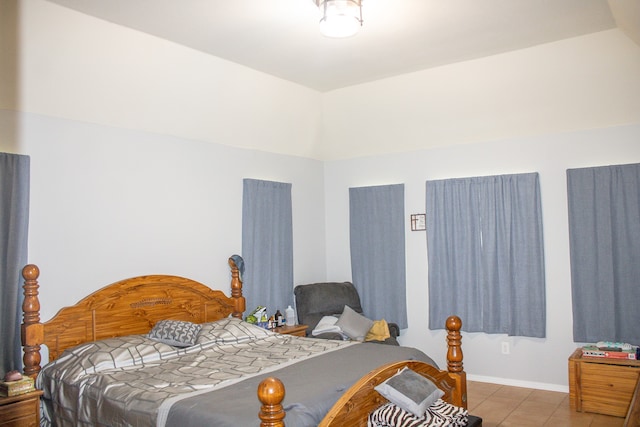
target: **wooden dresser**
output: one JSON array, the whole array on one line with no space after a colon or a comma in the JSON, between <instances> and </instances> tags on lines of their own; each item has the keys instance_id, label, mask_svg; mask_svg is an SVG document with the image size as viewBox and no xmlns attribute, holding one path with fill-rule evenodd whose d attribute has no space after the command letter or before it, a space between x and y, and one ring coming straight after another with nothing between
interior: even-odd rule
<instances>
[{"instance_id":1,"label":"wooden dresser","mask_svg":"<svg viewBox=\"0 0 640 427\"><path fill-rule=\"evenodd\" d=\"M8 397L0 397L0 427L37 427L40 423L40 397L43 393L40 389L35 391L16 396Z\"/></svg>"},{"instance_id":2,"label":"wooden dresser","mask_svg":"<svg viewBox=\"0 0 640 427\"><path fill-rule=\"evenodd\" d=\"M569 393L571 409L582 412L591 412L621 417L626 417L640 375L640 361L633 360L587 357L582 357L582 351L579 347L569 358Z\"/></svg>"}]
</instances>

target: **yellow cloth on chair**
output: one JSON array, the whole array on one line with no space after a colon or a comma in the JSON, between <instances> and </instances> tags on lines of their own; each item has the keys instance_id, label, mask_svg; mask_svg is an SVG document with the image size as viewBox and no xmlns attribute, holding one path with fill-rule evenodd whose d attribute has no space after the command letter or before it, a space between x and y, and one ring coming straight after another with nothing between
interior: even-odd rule
<instances>
[{"instance_id":1,"label":"yellow cloth on chair","mask_svg":"<svg viewBox=\"0 0 640 427\"><path fill-rule=\"evenodd\" d=\"M373 325L368 332L365 338L365 341L383 341L390 337L389 329L387 322L383 319L375 321Z\"/></svg>"}]
</instances>

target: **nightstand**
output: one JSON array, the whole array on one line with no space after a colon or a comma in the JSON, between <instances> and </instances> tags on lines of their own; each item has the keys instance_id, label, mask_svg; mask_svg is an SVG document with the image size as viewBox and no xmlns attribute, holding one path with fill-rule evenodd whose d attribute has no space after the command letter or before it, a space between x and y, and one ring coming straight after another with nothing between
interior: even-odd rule
<instances>
[{"instance_id":1,"label":"nightstand","mask_svg":"<svg viewBox=\"0 0 640 427\"><path fill-rule=\"evenodd\" d=\"M578 347L569 359L569 396L571 409L580 412L591 412L621 417L625 417L627 413L640 377L640 361L636 360L589 357L582 357L582 350Z\"/></svg>"},{"instance_id":2,"label":"nightstand","mask_svg":"<svg viewBox=\"0 0 640 427\"><path fill-rule=\"evenodd\" d=\"M309 327L306 325L300 325L288 326L284 325L286 326L277 327L273 329L274 332L282 334L286 334L304 337L306 336L306 329Z\"/></svg>"},{"instance_id":3,"label":"nightstand","mask_svg":"<svg viewBox=\"0 0 640 427\"><path fill-rule=\"evenodd\" d=\"M37 427L40 423L40 397L44 392L40 390L36 390L31 392L11 397L0 397L0 426L25 427Z\"/></svg>"}]
</instances>

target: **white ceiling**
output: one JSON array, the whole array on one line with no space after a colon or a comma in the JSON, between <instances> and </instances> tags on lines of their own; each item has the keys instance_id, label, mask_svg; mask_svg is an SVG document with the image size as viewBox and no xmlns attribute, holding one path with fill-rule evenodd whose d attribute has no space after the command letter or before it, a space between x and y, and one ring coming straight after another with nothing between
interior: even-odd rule
<instances>
[{"instance_id":1,"label":"white ceiling","mask_svg":"<svg viewBox=\"0 0 640 427\"><path fill-rule=\"evenodd\" d=\"M346 39L332 39L321 36L318 29L320 13L313 0L48 0L102 19L160 37L320 91L325 91L423 69L482 57L619 27L640 45L640 0L364 0L363 13L364 25L356 36Z\"/></svg>"}]
</instances>

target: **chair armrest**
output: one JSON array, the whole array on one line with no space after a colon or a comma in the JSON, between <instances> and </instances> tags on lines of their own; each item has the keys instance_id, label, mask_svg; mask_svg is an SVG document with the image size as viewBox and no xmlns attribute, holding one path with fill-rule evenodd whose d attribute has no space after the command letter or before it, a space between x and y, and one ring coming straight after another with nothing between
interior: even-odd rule
<instances>
[{"instance_id":1,"label":"chair armrest","mask_svg":"<svg viewBox=\"0 0 640 427\"><path fill-rule=\"evenodd\" d=\"M327 339L338 340L342 341L343 340L343 336L339 333L335 332L326 332L321 334L313 336L312 335L308 335L308 337L313 338Z\"/></svg>"},{"instance_id":2,"label":"chair armrest","mask_svg":"<svg viewBox=\"0 0 640 427\"><path fill-rule=\"evenodd\" d=\"M399 336L400 336L400 329L397 323L388 323L389 332L391 336L391 337L396 338Z\"/></svg>"}]
</instances>

